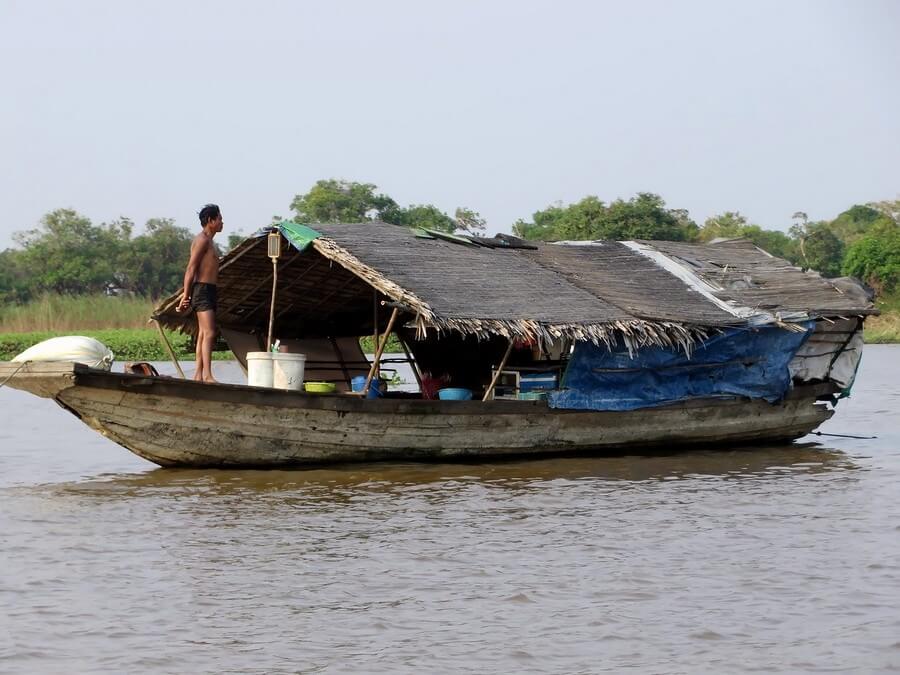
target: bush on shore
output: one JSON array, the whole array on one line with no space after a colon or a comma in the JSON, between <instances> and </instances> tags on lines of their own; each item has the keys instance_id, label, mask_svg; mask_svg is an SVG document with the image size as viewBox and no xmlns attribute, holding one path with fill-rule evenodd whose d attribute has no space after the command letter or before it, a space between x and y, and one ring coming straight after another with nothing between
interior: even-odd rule
<instances>
[{"instance_id":1,"label":"bush on shore","mask_svg":"<svg viewBox=\"0 0 900 675\"><path fill-rule=\"evenodd\" d=\"M77 334L97 339L112 350L117 361L167 361L171 359L163 346L157 331L149 329L114 329L110 330L95 330L77 331ZM53 337L76 334L75 332L44 331L38 332L0 334L0 360L7 361L35 344ZM193 360L195 356L192 350L190 337L182 334L166 331L167 336L179 360ZM231 351L213 352L213 359L224 360L233 358Z\"/></svg>"}]
</instances>

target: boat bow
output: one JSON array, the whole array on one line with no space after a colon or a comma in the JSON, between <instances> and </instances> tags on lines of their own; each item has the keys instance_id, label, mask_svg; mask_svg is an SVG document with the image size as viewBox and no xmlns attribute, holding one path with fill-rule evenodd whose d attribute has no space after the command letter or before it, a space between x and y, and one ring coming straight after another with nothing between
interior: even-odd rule
<instances>
[{"instance_id":1,"label":"boat bow","mask_svg":"<svg viewBox=\"0 0 900 675\"><path fill-rule=\"evenodd\" d=\"M88 371L87 366L68 361L54 362L25 362L0 362L0 385L30 393L40 397L54 399L63 391L75 385L76 373L80 371Z\"/></svg>"}]
</instances>

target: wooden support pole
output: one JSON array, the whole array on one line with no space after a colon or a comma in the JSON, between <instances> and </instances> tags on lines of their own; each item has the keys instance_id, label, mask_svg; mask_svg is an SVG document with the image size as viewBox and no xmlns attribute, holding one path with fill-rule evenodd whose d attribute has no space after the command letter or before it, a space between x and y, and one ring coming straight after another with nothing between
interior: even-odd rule
<instances>
[{"instance_id":1,"label":"wooden support pole","mask_svg":"<svg viewBox=\"0 0 900 675\"><path fill-rule=\"evenodd\" d=\"M483 397L482 401L489 401L492 397L494 388L505 366L513 348L514 343L514 339L511 338L509 344L497 370L493 376L492 380Z\"/></svg>"},{"instance_id":2,"label":"wooden support pole","mask_svg":"<svg viewBox=\"0 0 900 675\"><path fill-rule=\"evenodd\" d=\"M182 379L187 379L182 369L175 353L158 320L152 319L153 323L155 324L164 347L170 356L177 371Z\"/></svg>"},{"instance_id":3,"label":"wooden support pole","mask_svg":"<svg viewBox=\"0 0 900 675\"><path fill-rule=\"evenodd\" d=\"M352 388L352 380L341 350L335 338L333 337L328 337L329 341L336 357L344 378L348 386Z\"/></svg>"},{"instance_id":4,"label":"wooden support pole","mask_svg":"<svg viewBox=\"0 0 900 675\"><path fill-rule=\"evenodd\" d=\"M373 344L377 348L379 344L378 325L378 294L377 290L373 290Z\"/></svg>"},{"instance_id":5,"label":"wooden support pole","mask_svg":"<svg viewBox=\"0 0 900 675\"><path fill-rule=\"evenodd\" d=\"M417 363L412 356L410 351L405 341L400 337L400 342L408 361L411 366L419 388L420 392L424 392L422 385L422 376Z\"/></svg>"},{"instance_id":6,"label":"wooden support pole","mask_svg":"<svg viewBox=\"0 0 900 675\"><path fill-rule=\"evenodd\" d=\"M385 331L382 335L377 347L365 384L361 393L366 396L373 378L378 369L381 357L387 341L393 329L394 324L400 310L398 308L394 308Z\"/></svg>"}]
</instances>

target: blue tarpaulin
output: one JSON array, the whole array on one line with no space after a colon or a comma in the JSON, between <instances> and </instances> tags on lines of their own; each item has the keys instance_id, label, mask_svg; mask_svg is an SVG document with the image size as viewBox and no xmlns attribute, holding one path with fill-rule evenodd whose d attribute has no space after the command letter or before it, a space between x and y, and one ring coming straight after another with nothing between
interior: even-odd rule
<instances>
[{"instance_id":1,"label":"blue tarpaulin","mask_svg":"<svg viewBox=\"0 0 900 675\"><path fill-rule=\"evenodd\" d=\"M792 383L787 364L812 332L813 322L806 322L806 332L793 332L774 326L732 329L713 336L695 348L690 358L675 348L650 347L639 350L632 358L623 344L612 350L586 342L577 343L565 373L561 390L550 394L549 405L554 408L597 410L630 410L703 397L741 396L774 402L782 398Z\"/></svg>"}]
</instances>

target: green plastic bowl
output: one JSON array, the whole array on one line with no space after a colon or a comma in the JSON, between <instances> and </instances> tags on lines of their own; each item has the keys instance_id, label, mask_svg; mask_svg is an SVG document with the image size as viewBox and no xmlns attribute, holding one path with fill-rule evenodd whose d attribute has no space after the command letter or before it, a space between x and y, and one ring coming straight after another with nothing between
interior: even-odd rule
<instances>
[{"instance_id":1,"label":"green plastic bowl","mask_svg":"<svg viewBox=\"0 0 900 675\"><path fill-rule=\"evenodd\" d=\"M305 391L311 393L334 393L336 389L335 383L325 382L306 382L304 385Z\"/></svg>"}]
</instances>

